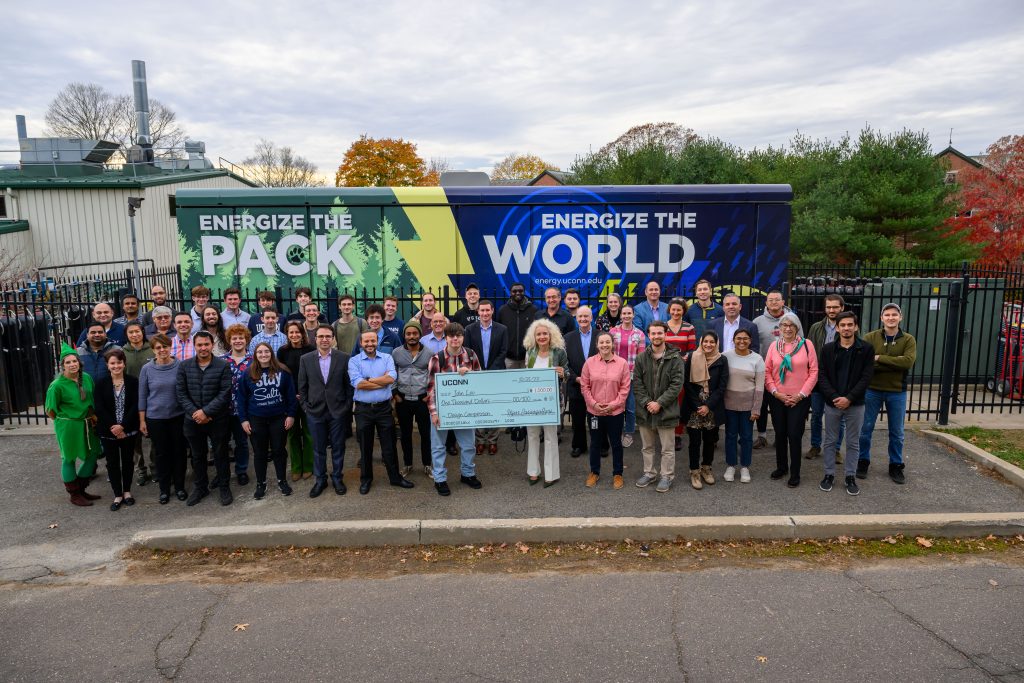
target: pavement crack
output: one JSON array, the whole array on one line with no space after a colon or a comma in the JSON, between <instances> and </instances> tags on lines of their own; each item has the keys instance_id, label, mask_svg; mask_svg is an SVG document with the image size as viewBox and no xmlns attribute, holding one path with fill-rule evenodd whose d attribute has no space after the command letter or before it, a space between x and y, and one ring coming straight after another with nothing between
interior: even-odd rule
<instances>
[{"instance_id":1,"label":"pavement crack","mask_svg":"<svg viewBox=\"0 0 1024 683\"><path fill-rule=\"evenodd\" d=\"M176 652L175 636L187 636L189 629L189 618L178 621L170 631L158 641L154 648L154 668L165 680L176 680L185 664L191 656L203 636L214 613L227 596L228 591L221 592L209 591L218 597L204 609L194 635L182 652Z\"/></svg>"},{"instance_id":2,"label":"pavement crack","mask_svg":"<svg viewBox=\"0 0 1024 683\"><path fill-rule=\"evenodd\" d=\"M683 639L679 631L679 625L680 621L678 587L673 587L672 591L671 600L672 608L670 617L672 621L671 628L671 632L675 649L676 659L676 664L683 683L688 683L689 679L688 673L685 665Z\"/></svg>"},{"instance_id":3,"label":"pavement crack","mask_svg":"<svg viewBox=\"0 0 1024 683\"><path fill-rule=\"evenodd\" d=\"M990 677L997 678L1001 675L991 671L974 656L959 647L942 636L936 631L923 623L912 615L895 604L885 593L896 590L882 591L876 590L866 583L855 576L850 570L843 572L846 578L856 584L875 597L881 600L895 612L912 624L916 626L932 637L933 639L946 646L964 659L966 666L961 668L973 668Z\"/></svg>"}]
</instances>

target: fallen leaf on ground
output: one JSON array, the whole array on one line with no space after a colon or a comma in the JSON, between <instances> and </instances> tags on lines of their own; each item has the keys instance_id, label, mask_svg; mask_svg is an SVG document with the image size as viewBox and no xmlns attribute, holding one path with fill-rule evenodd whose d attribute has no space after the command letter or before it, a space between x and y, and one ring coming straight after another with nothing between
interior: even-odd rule
<instances>
[{"instance_id":1,"label":"fallen leaf on ground","mask_svg":"<svg viewBox=\"0 0 1024 683\"><path fill-rule=\"evenodd\" d=\"M516 546L517 550L521 553L525 554L529 552L530 548L526 545L522 543L518 543Z\"/></svg>"},{"instance_id":2,"label":"fallen leaf on ground","mask_svg":"<svg viewBox=\"0 0 1024 683\"><path fill-rule=\"evenodd\" d=\"M233 631L237 632L240 631L245 631L250 624L246 623L238 623L233 626Z\"/></svg>"},{"instance_id":3,"label":"fallen leaf on ground","mask_svg":"<svg viewBox=\"0 0 1024 683\"><path fill-rule=\"evenodd\" d=\"M917 544L925 548L930 548L934 544L929 540L923 537L917 537L916 540Z\"/></svg>"},{"instance_id":4,"label":"fallen leaf on ground","mask_svg":"<svg viewBox=\"0 0 1024 683\"><path fill-rule=\"evenodd\" d=\"M999 585L998 582L992 579L989 579L988 583L992 586L994 587Z\"/></svg>"},{"instance_id":5,"label":"fallen leaf on ground","mask_svg":"<svg viewBox=\"0 0 1024 683\"><path fill-rule=\"evenodd\" d=\"M766 656L757 656L756 659L758 663L767 663L768 659Z\"/></svg>"},{"instance_id":6,"label":"fallen leaf on ground","mask_svg":"<svg viewBox=\"0 0 1024 683\"><path fill-rule=\"evenodd\" d=\"M59 527L60 526L56 523L51 523L53 524L48 525L48 529L55 529Z\"/></svg>"}]
</instances>

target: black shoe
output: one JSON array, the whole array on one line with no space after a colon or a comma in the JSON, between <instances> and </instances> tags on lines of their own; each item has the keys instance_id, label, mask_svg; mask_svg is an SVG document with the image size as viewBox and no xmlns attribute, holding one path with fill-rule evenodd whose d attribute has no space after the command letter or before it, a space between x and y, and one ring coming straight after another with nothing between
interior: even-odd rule
<instances>
[{"instance_id":1,"label":"black shoe","mask_svg":"<svg viewBox=\"0 0 1024 683\"><path fill-rule=\"evenodd\" d=\"M830 492L833 488L834 480L834 475L825 475L823 479L819 485L819 489L826 492Z\"/></svg>"},{"instance_id":2,"label":"black shoe","mask_svg":"<svg viewBox=\"0 0 1024 683\"><path fill-rule=\"evenodd\" d=\"M797 476L791 476L788 480L786 485L790 488L797 488L800 484L800 478Z\"/></svg>"},{"instance_id":3,"label":"black shoe","mask_svg":"<svg viewBox=\"0 0 1024 683\"><path fill-rule=\"evenodd\" d=\"M288 482L284 479L278 479L278 486L280 491L284 496L288 496L292 495L293 491Z\"/></svg>"},{"instance_id":4,"label":"black shoe","mask_svg":"<svg viewBox=\"0 0 1024 683\"><path fill-rule=\"evenodd\" d=\"M397 481L391 483L392 486L400 487L405 489L409 489L414 487L414 483L406 479L402 478Z\"/></svg>"},{"instance_id":5,"label":"black shoe","mask_svg":"<svg viewBox=\"0 0 1024 683\"><path fill-rule=\"evenodd\" d=\"M230 505L233 501L233 497L230 488L225 486L220 489L220 501L223 506Z\"/></svg>"},{"instance_id":6,"label":"black shoe","mask_svg":"<svg viewBox=\"0 0 1024 683\"><path fill-rule=\"evenodd\" d=\"M372 484L372 480L370 481L366 481L360 482L359 492L361 495L365 495L369 493L371 489Z\"/></svg>"},{"instance_id":7,"label":"black shoe","mask_svg":"<svg viewBox=\"0 0 1024 683\"><path fill-rule=\"evenodd\" d=\"M446 449L446 453L451 456L454 456L459 454L458 448L453 446L454 447L447 447Z\"/></svg>"},{"instance_id":8,"label":"black shoe","mask_svg":"<svg viewBox=\"0 0 1024 683\"><path fill-rule=\"evenodd\" d=\"M169 493L161 493L158 500L160 505L165 505L169 502L170 498Z\"/></svg>"},{"instance_id":9,"label":"black shoe","mask_svg":"<svg viewBox=\"0 0 1024 683\"><path fill-rule=\"evenodd\" d=\"M474 489L482 489L482 484L475 475L470 477L462 476L460 477L460 481L470 487Z\"/></svg>"},{"instance_id":10,"label":"black shoe","mask_svg":"<svg viewBox=\"0 0 1024 683\"><path fill-rule=\"evenodd\" d=\"M336 481L333 485L335 491L337 495L345 495L347 492L347 488L343 481Z\"/></svg>"},{"instance_id":11,"label":"black shoe","mask_svg":"<svg viewBox=\"0 0 1024 683\"><path fill-rule=\"evenodd\" d=\"M188 497L186 504L188 506L193 506L197 504L208 495L208 491L194 486L192 493Z\"/></svg>"},{"instance_id":12,"label":"black shoe","mask_svg":"<svg viewBox=\"0 0 1024 683\"><path fill-rule=\"evenodd\" d=\"M209 489L211 490L220 488L219 476L215 476L209 483Z\"/></svg>"},{"instance_id":13,"label":"black shoe","mask_svg":"<svg viewBox=\"0 0 1024 683\"><path fill-rule=\"evenodd\" d=\"M788 475L788 470L784 469L776 469L770 474L770 478L774 480L780 479Z\"/></svg>"},{"instance_id":14,"label":"black shoe","mask_svg":"<svg viewBox=\"0 0 1024 683\"><path fill-rule=\"evenodd\" d=\"M150 475L148 471L144 469L139 471L136 481L136 484L140 486L145 486L151 479Z\"/></svg>"},{"instance_id":15,"label":"black shoe","mask_svg":"<svg viewBox=\"0 0 1024 683\"><path fill-rule=\"evenodd\" d=\"M124 500L124 505L129 506L129 507L134 506L136 501L134 497L125 497Z\"/></svg>"},{"instance_id":16,"label":"black shoe","mask_svg":"<svg viewBox=\"0 0 1024 683\"><path fill-rule=\"evenodd\" d=\"M257 482L254 494L254 499L259 500L264 498L266 494L267 488L266 482Z\"/></svg>"},{"instance_id":17,"label":"black shoe","mask_svg":"<svg viewBox=\"0 0 1024 683\"><path fill-rule=\"evenodd\" d=\"M889 464L889 475L893 482L897 484L902 485L906 483L906 479L903 472L904 464Z\"/></svg>"},{"instance_id":18,"label":"black shoe","mask_svg":"<svg viewBox=\"0 0 1024 683\"><path fill-rule=\"evenodd\" d=\"M582 449L577 448L573 448L570 453L571 457L576 458L580 457L583 454L584 450Z\"/></svg>"},{"instance_id":19,"label":"black shoe","mask_svg":"<svg viewBox=\"0 0 1024 683\"><path fill-rule=\"evenodd\" d=\"M110 504L110 508L108 508L112 511L119 511L123 504L123 501L115 501Z\"/></svg>"},{"instance_id":20,"label":"black shoe","mask_svg":"<svg viewBox=\"0 0 1024 683\"><path fill-rule=\"evenodd\" d=\"M444 482L435 482L435 488L440 496L446 497L450 495L451 493L450 489L446 481Z\"/></svg>"},{"instance_id":21,"label":"black shoe","mask_svg":"<svg viewBox=\"0 0 1024 683\"><path fill-rule=\"evenodd\" d=\"M845 476L845 485L846 491L849 495L854 496L859 495L859 488L856 482L856 478L853 476Z\"/></svg>"},{"instance_id":22,"label":"black shoe","mask_svg":"<svg viewBox=\"0 0 1024 683\"><path fill-rule=\"evenodd\" d=\"M863 459L859 459L858 461L856 473L856 478L861 479L866 479L870 462L869 460Z\"/></svg>"},{"instance_id":23,"label":"black shoe","mask_svg":"<svg viewBox=\"0 0 1024 683\"><path fill-rule=\"evenodd\" d=\"M309 493L309 497L315 498L321 495L326 488L327 485L326 480L317 480L311 488Z\"/></svg>"},{"instance_id":24,"label":"black shoe","mask_svg":"<svg viewBox=\"0 0 1024 683\"><path fill-rule=\"evenodd\" d=\"M180 501L186 501L188 497L187 492L183 489L176 491L176 498Z\"/></svg>"},{"instance_id":25,"label":"black shoe","mask_svg":"<svg viewBox=\"0 0 1024 683\"><path fill-rule=\"evenodd\" d=\"M239 486L244 486L248 484L250 480L249 476L246 472L242 472L237 474L237 481Z\"/></svg>"}]
</instances>

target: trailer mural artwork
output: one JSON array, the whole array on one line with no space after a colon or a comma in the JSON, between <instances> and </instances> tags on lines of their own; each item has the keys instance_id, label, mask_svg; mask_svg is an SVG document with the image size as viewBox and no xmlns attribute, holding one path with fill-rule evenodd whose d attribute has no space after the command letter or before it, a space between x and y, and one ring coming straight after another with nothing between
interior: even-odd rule
<instances>
[{"instance_id":1,"label":"trailer mural artwork","mask_svg":"<svg viewBox=\"0 0 1024 683\"><path fill-rule=\"evenodd\" d=\"M506 291L517 281L538 292L551 285L602 293L615 290L635 297L651 279L672 290L690 292L695 281L703 277L738 290L763 290L783 283L788 262L791 188L787 185L709 186L337 188L212 190L183 190L176 196L183 281L187 288L201 283L215 290L235 286L256 290L305 286L341 292L358 288L424 290L450 285L459 291L472 281L485 291Z\"/></svg>"}]
</instances>

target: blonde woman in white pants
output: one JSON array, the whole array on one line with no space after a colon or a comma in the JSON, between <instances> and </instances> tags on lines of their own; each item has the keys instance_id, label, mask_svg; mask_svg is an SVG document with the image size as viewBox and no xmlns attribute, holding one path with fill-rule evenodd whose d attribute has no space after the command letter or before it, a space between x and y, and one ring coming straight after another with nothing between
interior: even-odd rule
<instances>
[{"instance_id":1,"label":"blonde woman in white pants","mask_svg":"<svg viewBox=\"0 0 1024 683\"><path fill-rule=\"evenodd\" d=\"M563 337L557 326L545 319L534 320L527 331L523 342L526 352L525 367L534 369L547 368L553 369L559 378L560 386L569 371L568 360ZM560 478L557 425L527 427L528 454L527 459L527 472L529 483L533 485L540 481L543 474L545 488L555 484ZM544 462L542 471L540 460L541 438L542 432L544 440Z\"/></svg>"}]
</instances>

